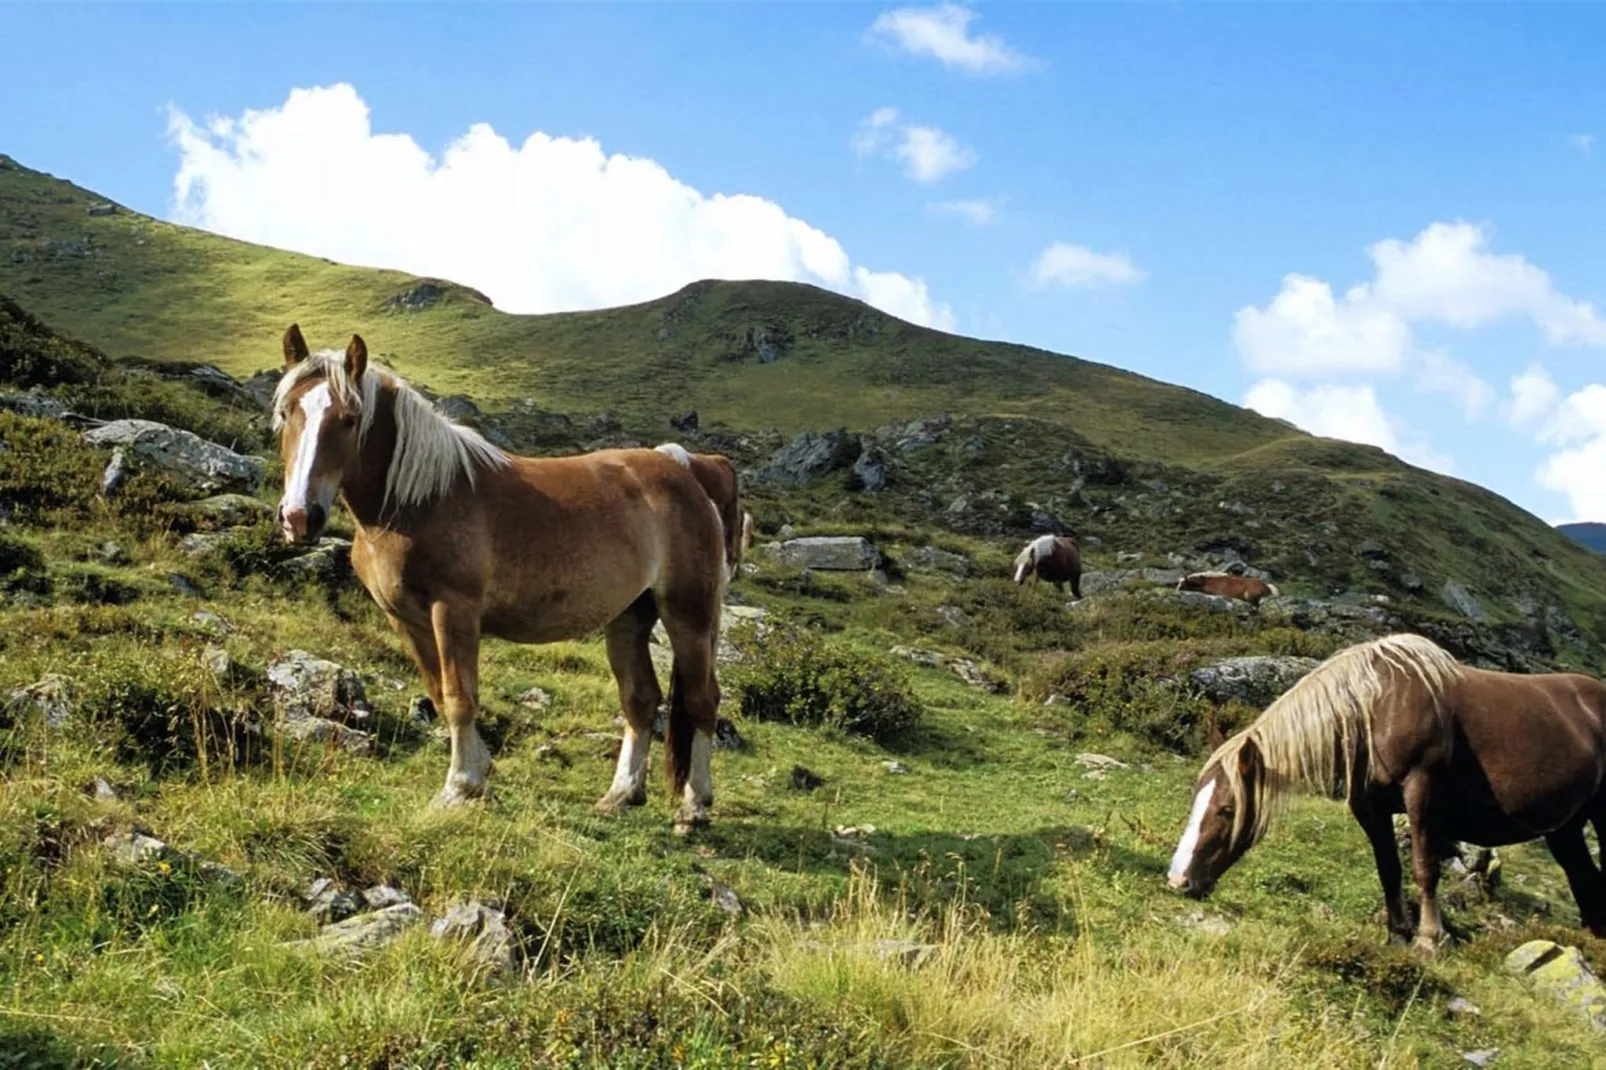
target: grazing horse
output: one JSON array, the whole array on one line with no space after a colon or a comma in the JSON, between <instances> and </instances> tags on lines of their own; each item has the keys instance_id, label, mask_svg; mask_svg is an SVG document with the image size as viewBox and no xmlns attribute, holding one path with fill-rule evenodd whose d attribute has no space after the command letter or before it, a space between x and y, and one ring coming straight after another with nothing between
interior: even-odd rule
<instances>
[{"instance_id":1,"label":"grazing horse","mask_svg":"<svg viewBox=\"0 0 1606 1070\"><path fill-rule=\"evenodd\" d=\"M655 447L658 452L670 457L691 471L713 502L720 515L724 536L727 581L734 580L737 575L745 550L751 546L751 516L741 508L737 473L729 458L718 454L691 453L677 443L666 443Z\"/></svg>"},{"instance_id":2,"label":"grazing horse","mask_svg":"<svg viewBox=\"0 0 1606 1070\"><path fill-rule=\"evenodd\" d=\"M1254 577L1240 576L1224 572L1201 572L1188 575L1179 580L1176 590L1181 591L1192 591L1241 600L1257 607L1263 598L1280 596L1280 591L1276 586Z\"/></svg>"},{"instance_id":3,"label":"grazing horse","mask_svg":"<svg viewBox=\"0 0 1606 1070\"><path fill-rule=\"evenodd\" d=\"M1068 583L1074 597L1081 600L1080 579L1082 570L1080 552L1075 539L1067 536L1044 535L1032 541L1017 556L1014 563L1014 582L1020 585L1039 579L1052 584L1062 592Z\"/></svg>"},{"instance_id":4,"label":"grazing horse","mask_svg":"<svg viewBox=\"0 0 1606 1070\"><path fill-rule=\"evenodd\" d=\"M713 799L710 760L719 696L714 661L725 583L725 531L707 492L688 468L654 449L606 450L575 457L532 459L510 455L439 413L424 397L387 371L368 367L365 343L354 335L347 350L310 353L297 325L284 334L285 371L276 390L273 413L287 475L278 515L288 542L312 542L322 531L338 492L355 522L352 568L403 639L450 730L451 762L438 803L455 804L484 794L492 760L476 729L479 647L482 634L523 643L551 643L603 629L627 724L613 783L597 806L606 813L645 802L646 761L661 693L647 644L656 620L663 620L673 651L665 752L672 790L683 797L674 819L679 832L705 823Z\"/></svg>"},{"instance_id":5,"label":"grazing horse","mask_svg":"<svg viewBox=\"0 0 1606 1070\"><path fill-rule=\"evenodd\" d=\"M1445 932L1435 898L1440 864L1458 840L1490 848L1543 837L1567 877L1585 928L1606 935L1606 883L1584 840L1586 822L1601 836L1606 810L1606 685L1591 677L1573 674L1519 675L1468 668L1426 638L1401 633L1346 648L1322 663L1272 704L1250 727L1220 744L1208 758L1195 784L1192 809L1168 872L1171 887L1197 897L1207 896L1223 873L1262 837L1274 812L1292 791L1303 788L1345 800L1370 840L1385 899L1391 941L1405 943L1412 935L1392 817L1403 811L1409 819L1413 876L1421 898L1416 946L1431 952Z\"/></svg>"}]
</instances>

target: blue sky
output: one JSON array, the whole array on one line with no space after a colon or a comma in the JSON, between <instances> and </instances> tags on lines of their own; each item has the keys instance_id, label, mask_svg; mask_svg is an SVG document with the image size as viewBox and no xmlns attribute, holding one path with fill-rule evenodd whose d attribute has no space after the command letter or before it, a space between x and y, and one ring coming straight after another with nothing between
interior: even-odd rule
<instances>
[{"instance_id":1,"label":"blue sky","mask_svg":"<svg viewBox=\"0 0 1606 1070\"><path fill-rule=\"evenodd\" d=\"M582 307L651 297L704 274L763 274L822 282L916 319L1096 359L1285 416L1317 432L1360 438L1496 489L1547 519L1606 519L1606 111L1606 8L1598 5L901 4L580 3L557 5L0 5L9 69L0 86L0 150L153 214L339 258L461 277L509 308Z\"/></svg>"}]
</instances>

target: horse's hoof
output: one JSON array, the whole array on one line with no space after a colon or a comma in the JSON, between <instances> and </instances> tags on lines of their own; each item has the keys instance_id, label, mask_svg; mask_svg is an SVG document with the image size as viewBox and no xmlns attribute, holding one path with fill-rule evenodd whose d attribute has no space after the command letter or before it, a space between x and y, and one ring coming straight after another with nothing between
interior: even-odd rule
<instances>
[{"instance_id":1,"label":"horse's hoof","mask_svg":"<svg viewBox=\"0 0 1606 1070\"><path fill-rule=\"evenodd\" d=\"M1435 957L1443 940L1419 935L1411 945L1414 952L1427 957Z\"/></svg>"},{"instance_id":2,"label":"horse's hoof","mask_svg":"<svg viewBox=\"0 0 1606 1070\"><path fill-rule=\"evenodd\" d=\"M617 815L632 807L639 807L646 803L645 791L628 793L618 792L610 792L597 801L594 808L597 813L605 815Z\"/></svg>"},{"instance_id":3,"label":"horse's hoof","mask_svg":"<svg viewBox=\"0 0 1606 1070\"><path fill-rule=\"evenodd\" d=\"M689 810L683 808L675 813L673 828L674 833L679 836L686 836L698 829L707 827L711 822L708 813L704 809Z\"/></svg>"},{"instance_id":4,"label":"horse's hoof","mask_svg":"<svg viewBox=\"0 0 1606 1070\"><path fill-rule=\"evenodd\" d=\"M473 803L492 803L494 799L488 787L481 787L476 790L470 790L457 786L448 786L436 795L430 804L432 809L454 809Z\"/></svg>"}]
</instances>

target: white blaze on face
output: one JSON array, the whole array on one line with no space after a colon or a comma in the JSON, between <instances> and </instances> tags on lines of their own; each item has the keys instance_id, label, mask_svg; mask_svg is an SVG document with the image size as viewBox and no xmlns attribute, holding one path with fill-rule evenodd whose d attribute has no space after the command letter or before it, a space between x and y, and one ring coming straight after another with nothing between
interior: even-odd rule
<instances>
[{"instance_id":1,"label":"white blaze on face","mask_svg":"<svg viewBox=\"0 0 1606 1070\"><path fill-rule=\"evenodd\" d=\"M320 383L303 395L300 402L303 418L303 424L290 470L286 476L283 506L284 511L309 509L309 486L316 459L317 445L325 414L332 404L332 396L327 383Z\"/></svg>"},{"instance_id":2,"label":"white blaze on face","mask_svg":"<svg viewBox=\"0 0 1606 1070\"><path fill-rule=\"evenodd\" d=\"M1216 780L1213 776L1197 793L1188 823L1171 862L1167 880L1175 887L1183 880L1191 867L1201 831L1202 822L1214 794Z\"/></svg>"}]
</instances>

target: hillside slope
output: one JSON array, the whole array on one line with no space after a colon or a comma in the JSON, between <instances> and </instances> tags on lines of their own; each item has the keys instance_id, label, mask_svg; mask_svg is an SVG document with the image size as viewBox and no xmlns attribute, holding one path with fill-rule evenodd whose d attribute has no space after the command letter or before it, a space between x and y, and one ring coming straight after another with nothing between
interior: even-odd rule
<instances>
[{"instance_id":1,"label":"hillside slope","mask_svg":"<svg viewBox=\"0 0 1606 1070\"><path fill-rule=\"evenodd\" d=\"M469 288L268 249L165 223L110 205L94 194L0 157L0 289L43 318L120 357L202 361L241 376L275 364L283 326L298 319L315 344L336 344L354 330L403 374L439 392L470 394L510 443L527 450L581 449L618 436L651 442L672 435L728 452L756 471L796 432L850 428L845 462L864 449L886 464L887 488L867 495L834 469L785 492L755 482L753 492L768 531L789 520L826 517L841 525L929 528L1015 540L1039 530L1073 529L1116 550L1205 564L1238 558L1270 572L1293 591L1320 597L1386 595L1447 637L1479 632L1462 647L1498 664L1602 665L1606 628L1606 561L1510 503L1472 484L1415 469L1373 448L1318 439L1213 398L1087 361L920 329L834 293L790 283L704 281L645 305L538 317L503 314ZM952 418L925 449L903 449L898 425L945 414ZM670 416L697 410L700 432L670 431Z\"/></svg>"}]
</instances>

